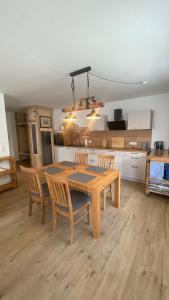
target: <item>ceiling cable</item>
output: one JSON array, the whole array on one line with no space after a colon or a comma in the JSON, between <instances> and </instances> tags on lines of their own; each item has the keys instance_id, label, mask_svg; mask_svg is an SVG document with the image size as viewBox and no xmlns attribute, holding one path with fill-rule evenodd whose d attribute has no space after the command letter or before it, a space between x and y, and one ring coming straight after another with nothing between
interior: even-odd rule
<instances>
[{"instance_id":1,"label":"ceiling cable","mask_svg":"<svg viewBox=\"0 0 169 300\"><path fill-rule=\"evenodd\" d=\"M73 99L74 109L75 107L75 88L74 77L72 77L71 86Z\"/></svg>"},{"instance_id":2,"label":"ceiling cable","mask_svg":"<svg viewBox=\"0 0 169 300\"><path fill-rule=\"evenodd\" d=\"M87 72L87 97L89 97L89 90L90 86L89 81L89 72Z\"/></svg>"},{"instance_id":3,"label":"ceiling cable","mask_svg":"<svg viewBox=\"0 0 169 300\"><path fill-rule=\"evenodd\" d=\"M148 83L145 81L132 82L118 81L106 78L92 73L88 73L92 76L109 82L120 84L133 85L144 85Z\"/></svg>"}]
</instances>

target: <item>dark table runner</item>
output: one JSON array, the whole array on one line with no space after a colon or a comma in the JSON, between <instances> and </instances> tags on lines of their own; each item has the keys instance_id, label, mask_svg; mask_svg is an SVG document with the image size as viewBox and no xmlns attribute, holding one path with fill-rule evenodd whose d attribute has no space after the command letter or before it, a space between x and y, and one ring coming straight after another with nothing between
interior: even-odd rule
<instances>
[{"instance_id":1,"label":"dark table runner","mask_svg":"<svg viewBox=\"0 0 169 300\"><path fill-rule=\"evenodd\" d=\"M101 167L93 166L91 166L87 168L84 170L93 171L99 173L103 173L107 171L108 169Z\"/></svg>"},{"instance_id":2,"label":"dark table runner","mask_svg":"<svg viewBox=\"0 0 169 300\"><path fill-rule=\"evenodd\" d=\"M68 178L75 181L86 183L90 181L96 177L97 176L86 174L85 174L77 172L78 173L75 173L71 175L68 176L67 178Z\"/></svg>"},{"instance_id":3,"label":"dark table runner","mask_svg":"<svg viewBox=\"0 0 169 300\"><path fill-rule=\"evenodd\" d=\"M69 167L73 167L79 165L78 163L69 161L64 161L60 163L61 165Z\"/></svg>"},{"instance_id":4,"label":"dark table runner","mask_svg":"<svg viewBox=\"0 0 169 300\"><path fill-rule=\"evenodd\" d=\"M51 166L52 167L47 167L49 168L44 169L44 173L45 172L52 175L53 174L59 173L65 170L60 168L59 168Z\"/></svg>"}]
</instances>

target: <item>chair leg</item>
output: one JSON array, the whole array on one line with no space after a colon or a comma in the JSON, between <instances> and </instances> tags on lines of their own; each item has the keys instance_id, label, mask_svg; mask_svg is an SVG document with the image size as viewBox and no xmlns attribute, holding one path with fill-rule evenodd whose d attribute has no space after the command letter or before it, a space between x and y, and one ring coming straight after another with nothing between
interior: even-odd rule
<instances>
[{"instance_id":1,"label":"chair leg","mask_svg":"<svg viewBox=\"0 0 169 300\"><path fill-rule=\"evenodd\" d=\"M112 205L114 205L113 192L113 184L111 184L111 193Z\"/></svg>"},{"instance_id":2,"label":"chair leg","mask_svg":"<svg viewBox=\"0 0 169 300\"><path fill-rule=\"evenodd\" d=\"M112 197L112 183L111 185L110 183L109 188L110 197Z\"/></svg>"},{"instance_id":3,"label":"chair leg","mask_svg":"<svg viewBox=\"0 0 169 300\"><path fill-rule=\"evenodd\" d=\"M44 199L41 199L41 221L43 225L45 221L45 206Z\"/></svg>"},{"instance_id":4,"label":"chair leg","mask_svg":"<svg viewBox=\"0 0 169 300\"><path fill-rule=\"evenodd\" d=\"M90 226L91 223L91 213L90 209L91 211L90 206L89 204L87 207L87 213L88 211L87 217L87 221Z\"/></svg>"},{"instance_id":5,"label":"chair leg","mask_svg":"<svg viewBox=\"0 0 169 300\"><path fill-rule=\"evenodd\" d=\"M28 216L31 216L32 214L32 197L30 195L29 200L29 209Z\"/></svg>"},{"instance_id":6,"label":"chair leg","mask_svg":"<svg viewBox=\"0 0 169 300\"><path fill-rule=\"evenodd\" d=\"M56 229L57 219L58 214L54 211L53 212L53 231L55 232Z\"/></svg>"},{"instance_id":7,"label":"chair leg","mask_svg":"<svg viewBox=\"0 0 169 300\"><path fill-rule=\"evenodd\" d=\"M73 220L74 219L70 218L70 244L74 243L73 242Z\"/></svg>"},{"instance_id":8,"label":"chair leg","mask_svg":"<svg viewBox=\"0 0 169 300\"><path fill-rule=\"evenodd\" d=\"M106 208L106 189L104 189L104 193L103 204L103 209L105 212Z\"/></svg>"}]
</instances>

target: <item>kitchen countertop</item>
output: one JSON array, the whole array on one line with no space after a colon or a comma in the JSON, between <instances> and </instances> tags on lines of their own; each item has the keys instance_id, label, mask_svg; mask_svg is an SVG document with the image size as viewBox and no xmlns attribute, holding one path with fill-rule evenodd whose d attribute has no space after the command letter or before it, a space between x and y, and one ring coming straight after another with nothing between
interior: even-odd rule
<instances>
[{"instance_id":1,"label":"kitchen countertop","mask_svg":"<svg viewBox=\"0 0 169 300\"><path fill-rule=\"evenodd\" d=\"M151 151L149 155L147 156L147 160L150 161L150 160L162 162L167 163L169 163L169 154L168 150L155 150L157 151L153 150L155 151Z\"/></svg>"},{"instance_id":2,"label":"kitchen countertop","mask_svg":"<svg viewBox=\"0 0 169 300\"><path fill-rule=\"evenodd\" d=\"M82 145L78 146L79 145L75 146L69 146L59 145L55 145L55 147L62 147L81 148L90 149L103 150L107 150L122 151L133 152L137 152L148 153L149 151L144 150L140 148L113 148L109 147L105 148L101 147L85 146L80 146Z\"/></svg>"}]
</instances>

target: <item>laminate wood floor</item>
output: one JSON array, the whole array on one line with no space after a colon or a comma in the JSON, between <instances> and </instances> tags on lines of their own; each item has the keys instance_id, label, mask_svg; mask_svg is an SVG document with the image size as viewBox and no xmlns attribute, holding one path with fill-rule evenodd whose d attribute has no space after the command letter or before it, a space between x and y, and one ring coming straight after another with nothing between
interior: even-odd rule
<instances>
[{"instance_id":1,"label":"laminate wood floor","mask_svg":"<svg viewBox=\"0 0 169 300\"><path fill-rule=\"evenodd\" d=\"M69 225L65 219L60 218L56 232L52 233L52 211L50 205L46 210L46 225L40 225L40 207L34 207L32 218L27 216L28 207L27 198L27 193L20 173L19 175L19 185L17 189L4 192L0 194L0 299L23 300L63 300L89 299L98 300L169 300L169 199L163 196L153 195L146 197L144 193L144 185L130 182L122 182L122 206L119 210L113 207L108 200L106 212L101 211L101 228L102 234L100 240L94 240L91 236L91 227L84 221L75 227L75 239L73 245L69 245Z\"/></svg>"}]
</instances>

